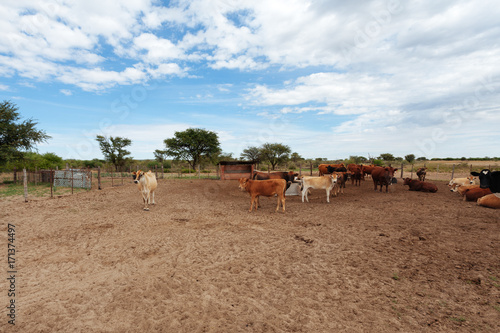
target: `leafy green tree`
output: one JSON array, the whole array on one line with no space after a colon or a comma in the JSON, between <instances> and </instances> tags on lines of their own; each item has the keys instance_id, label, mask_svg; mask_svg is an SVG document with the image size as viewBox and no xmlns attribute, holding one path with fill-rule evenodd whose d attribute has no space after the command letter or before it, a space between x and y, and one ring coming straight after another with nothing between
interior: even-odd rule
<instances>
[{"instance_id":1,"label":"leafy green tree","mask_svg":"<svg viewBox=\"0 0 500 333\"><path fill-rule=\"evenodd\" d=\"M407 163L411 163L410 164L414 162L416 157L415 156L414 154L409 154L405 156L405 160L409 162Z\"/></svg>"},{"instance_id":2,"label":"leafy green tree","mask_svg":"<svg viewBox=\"0 0 500 333\"><path fill-rule=\"evenodd\" d=\"M293 163L297 163L305 159L296 152L295 152L291 154L290 159Z\"/></svg>"},{"instance_id":3,"label":"leafy green tree","mask_svg":"<svg viewBox=\"0 0 500 333\"><path fill-rule=\"evenodd\" d=\"M95 137L99 144L101 150L106 160L114 165L116 171L119 171L119 168L123 168L130 159L131 158L126 156L132 154L124 148L131 145L132 141L130 139L118 137L111 137L108 139L107 137L99 135Z\"/></svg>"},{"instance_id":4,"label":"leafy green tree","mask_svg":"<svg viewBox=\"0 0 500 333\"><path fill-rule=\"evenodd\" d=\"M388 161L394 161L395 159L395 158L392 154L388 153L384 153L386 154L382 154L379 156L379 160L380 159L387 162Z\"/></svg>"},{"instance_id":5,"label":"leafy green tree","mask_svg":"<svg viewBox=\"0 0 500 333\"><path fill-rule=\"evenodd\" d=\"M165 151L167 156L172 156L177 160L184 160L188 162L194 170L198 164L199 165L203 157L205 157L211 160L215 158L221 151L218 135L214 132L196 128L190 128L181 132L175 132L174 138L165 139L164 142L166 147Z\"/></svg>"},{"instance_id":6,"label":"leafy green tree","mask_svg":"<svg viewBox=\"0 0 500 333\"><path fill-rule=\"evenodd\" d=\"M366 163L368 161L365 157L361 156L353 156L351 155L348 160L348 163L359 164Z\"/></svg>"},{"instance_id":7,"label":"leafy green tree","mask_svg":"<svg viewBox=\"0 0 500 333\"><path fill-rule=\"evenodd\" d=\"M249 147L245 149L244 149L242 153L240 155L240 159L243 160L259 162L261 158L260 153L260 149L257 147Z\"/></svg>"},{"instance_id":8,"label":"leafy green tree","mask_svg":"<svg viewBox=\"0 0 500 333\"><path fill-rule=\"evenodd\" d=\"M260 155L262 160L270 163L272 167L272 170L275 170L276 165L281 164L287 161L291 152L291 150L289 146L278 143L266 143L261 146L260 151Z\"/></svg>"},{"instance_id":9,"label":"leafy green tree","mask_svg":"<svg viewBox=\"0 0 500 333\"><path fill-rule=\"evenodd\" d=\"M21 119L17 106L9 101L4 101L0 103L0 167L11 161L21 160L25 152L34 150L37 143L46 142L51 137L42 130L38 130L34 127L38 124L32 119L25 120L21 122L20 119Z\"/></svg>"}]
</instances>

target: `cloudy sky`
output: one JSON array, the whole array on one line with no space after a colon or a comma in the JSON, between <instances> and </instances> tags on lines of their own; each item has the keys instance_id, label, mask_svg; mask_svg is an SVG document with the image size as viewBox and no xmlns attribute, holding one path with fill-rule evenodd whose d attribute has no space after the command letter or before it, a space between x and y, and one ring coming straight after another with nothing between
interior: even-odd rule
<instances>
[{"instance_id":1,"label":"cloudy sky","mask_svg":"<svg viewBox=\"0 0 500 333\"><path fill-rule=\"evenodd\" d=\"M190 126L218 132L223 151L238 157L244 148L270 142L284 143L306 158L342 159L351 155L374 156L384 153L433 157L469 157L500 156L500 7L496 1L402 1L210 0L174 1L130 0L69 0L47 1L19 0L0 2L0 100L9 100L16 104L24 118L34 118L52 139L38 147L40 153L53 152L65 158L91 159L102 156L95 140L96 134L127 137L133 141L130 151L136 159L153 158L153 150L164 148L163 140Z\"/></svg>"}]
</instances>

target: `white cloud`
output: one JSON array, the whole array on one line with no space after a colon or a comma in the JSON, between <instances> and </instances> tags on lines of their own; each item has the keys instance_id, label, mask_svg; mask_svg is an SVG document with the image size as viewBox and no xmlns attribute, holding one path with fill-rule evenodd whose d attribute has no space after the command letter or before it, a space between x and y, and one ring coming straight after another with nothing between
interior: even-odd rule
<instances>
[{"instance_id":1,"label":"white cloud","mask_svg":"<svg viewBox=\"0 0 500 333\"><path fill-rule=\"evenodd\" d=\"M73 94L71 90L65 89L61 89L60 92L65 95L67 96L71 96Z\"/></svg>"}]
</instances>

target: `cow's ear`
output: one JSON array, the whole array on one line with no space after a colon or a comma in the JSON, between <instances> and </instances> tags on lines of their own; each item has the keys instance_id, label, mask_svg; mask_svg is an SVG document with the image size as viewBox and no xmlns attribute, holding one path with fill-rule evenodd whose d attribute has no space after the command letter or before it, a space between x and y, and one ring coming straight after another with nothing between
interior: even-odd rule
<instances>
[{"instance_id":1,"label":"cow's ear","mask_svg":"<svg viewBox=\"0 0 500 333\"><path fill-rule=\"evenodd\" d=\"M471 172L470 174L474 176L478 176L481 174L477 172Z\"/></svg>"},{"instance_id":2,"label":"cow's ear","mask_svg":"<svg viewBox=\"0 0 500 333\"><path fill-rule=\"evenodd\" d=\"M398 168L397 168L393 170L395 171L394 172L398 170Z\"/></svg>"}]
</instances>

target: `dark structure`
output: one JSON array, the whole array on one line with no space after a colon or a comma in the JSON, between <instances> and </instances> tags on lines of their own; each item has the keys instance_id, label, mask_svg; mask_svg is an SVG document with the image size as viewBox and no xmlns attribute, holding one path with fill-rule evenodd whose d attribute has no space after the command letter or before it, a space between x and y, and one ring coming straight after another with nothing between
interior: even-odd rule
<instances>
[{"instance_id":1,"label":"dark structure","mask_svg":"<svg viewBox=\"0 0 500 333\"><path fill-rule=\"evenodd\" d=\"M254 170L254 166L255 162L251 161L222 161L219 163L220 175L220 180L237 180L244 177L251 179Z\"/></svg>"}]
</instances>

